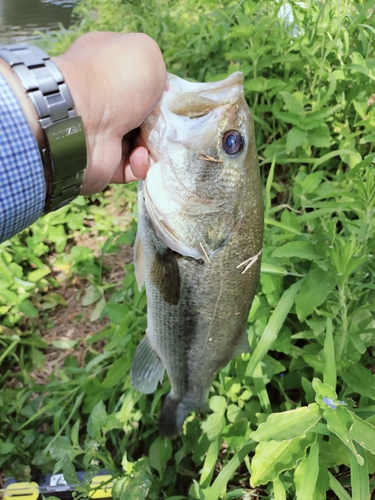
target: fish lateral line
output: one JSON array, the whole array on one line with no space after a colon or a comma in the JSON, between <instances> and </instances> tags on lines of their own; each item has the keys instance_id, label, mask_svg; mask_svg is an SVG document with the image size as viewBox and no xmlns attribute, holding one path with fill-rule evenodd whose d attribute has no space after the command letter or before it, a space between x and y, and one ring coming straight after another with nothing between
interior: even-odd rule
<instances>
[{"instance_id":1,"label":"fish lateral line","mask_svg":"<svg viewBox=\"0 0 375 500\"><path fill-rule=\"evenodd\" d=\"M246 266L244 270L241 273L241 274L245 274L247 270L251 268L256 262L258 260L262 253L262 249L260 249L260 251L254 256L247 259L235 267L238 269L243 266Z\"/></svg>"}]
</instances>

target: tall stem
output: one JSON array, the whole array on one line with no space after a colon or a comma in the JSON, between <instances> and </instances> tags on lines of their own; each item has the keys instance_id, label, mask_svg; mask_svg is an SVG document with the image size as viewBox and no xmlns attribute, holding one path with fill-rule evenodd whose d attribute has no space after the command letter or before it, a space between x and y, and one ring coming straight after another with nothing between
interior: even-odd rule
<instances>
[{"instance_id":1,"label":"tall stem","mask_svg":"<svg viewBox=\"0 0 375 500\"><path fill-rule=\"evenodd\" d=\"M339 301L340 307L341 329L339 341L337 345L337 361L342 360L343 355L346 354L349 335L348 328L348 319L347 315L348 311L347 309L346 292L345 294L346 289L345 282L339 287Z\"/></svg>"}]
</instances>

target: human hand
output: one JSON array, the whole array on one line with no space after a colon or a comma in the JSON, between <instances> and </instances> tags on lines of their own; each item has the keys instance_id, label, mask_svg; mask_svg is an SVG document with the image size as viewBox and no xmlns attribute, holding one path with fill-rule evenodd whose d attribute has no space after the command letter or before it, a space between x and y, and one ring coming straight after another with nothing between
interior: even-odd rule
<instances>
[{"instance_id":1,"label":"human hand","mask_svg":"<svg viewBox=\"0 0 375 500\"><path fill-rule=\"evenodd\" d=\"M151 38L143 34L126 34L102 32L91 32L77 39L63 55L53 58L64 76L75 103L77 114L82 117L86 136L88 162L84 176L81 194L91 194L100 191L110 183L122 183L144 178L149 165L148 152L139 135L133 132L151 112L160 99L167 82L165 66L159 47Z\"/></svg>"}]
</instances>

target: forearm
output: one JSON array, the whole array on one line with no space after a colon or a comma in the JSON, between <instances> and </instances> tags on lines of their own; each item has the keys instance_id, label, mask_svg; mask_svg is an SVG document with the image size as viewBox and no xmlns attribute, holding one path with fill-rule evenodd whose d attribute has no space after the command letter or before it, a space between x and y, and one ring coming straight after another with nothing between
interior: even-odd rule
<instances>
[{"instance_id":1,"label":"forearm","mask_svg":"<svg viewBox=\"0 0 375 500\"><path fill-rule=\"evenodd\" d=\"M40 155L40 151L42 147L42 133L39 125L36 111L20 81L5 62L0 58L0 74L4 79L9 88L2 87L2 93L0 101L1 115L0 131L3 154L0 153L0 242L4 241L36 221L42 213L46 196L46 187L44 173ZM28 151L23 145L29 144ZM15 95L13 100L11 94ZM3 153L7 150L8 154Z\"/></svg>"},{"instance_id":2,"label":"forearm","mask_svg":"<svg viewBox=\"0 0 375 500\"><path fill-rule=\"evenodd\" d=\"M43 184L43 192L38 189L38 215L59 208L80 194L92 194L100 191L111 182L122 183L145 178L149 164L148 152L138 134L133 132L143 121L157 104L166 86L166 72L164 62L157 44L148 36L141 34L88 33L81 37L63 54L51 60L41 50L31 46L9 46L0 48L0 74L8 84L2 98L4 113L0 118L0 142L12 150L14 169L0 157L0 204L0 226L9 225L9 213L7 207L11 197L18 208L18 219L22 213L27 224L15 224L13 232L0 229L0 241L22 229L38 216L30 216L24 188L25 166L21 161L33 159L34 171L28 162L28 173L35 175L34 183ZM7 132L7 123L14 119L15 109L18 123L11 138ZM17 190L24 193L22 204L14 200ZM12 182L12 194L6 194L5 184ZM8 101L12 101L13 111L5 110ZM45 204L40 211L40 198L44 198ZM27 148L24 142L28 136Z\"/></svg>"},{"instance_id":3,"label":"forearm","mask_svg":"<svg viewBox=\"0 0 375 500\"><path fill-rule=\"evenodd\" d=\"M12 90L20 105L32 131L35 138L39 147L41 143L42 139L42 132L39 125L38 120L37 114L35 108L30 100L27 96L26 92L17 76L13 72L7 64L0 57L0 73L5 79Z\"/></svg>"},{"instance_id":4,"label":"forearm","mask_svg":"<svg viewBox=\"0 0 375 500\"><path fill-rule=\"evenodd\" d=\"M35 138L26 119L21 106L7 82L0 72L0 242L5 240L17 233L37 220L42 213L44 205L46 192L43 168L39 151Z\"/></svg>"}]
</instances>

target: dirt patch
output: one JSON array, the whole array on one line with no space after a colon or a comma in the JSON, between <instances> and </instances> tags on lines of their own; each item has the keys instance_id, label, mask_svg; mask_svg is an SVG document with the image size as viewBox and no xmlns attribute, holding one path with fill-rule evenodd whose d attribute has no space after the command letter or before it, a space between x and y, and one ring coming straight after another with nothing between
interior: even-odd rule
<instances>
[{"instance_id":1,"label":"dirt patch","mask_svg":"<svg viewBox=\"0 0 375 500\"><path fill-rule=\"evenodd\" d=\"M111 321L106 317L94 321L90 319L97 303L86 306L82 306L82 298L90 284L89 279L69 276L63 276L61 270L55 270L61 282L60 287L55 291L64 299L65 304L59 305L50 312L48 319L48 327L42 326L40 331L42 338L50 345L44 351L46 361L43 367L34 371L30 375L38 384L45 384L52 373L55 373L63 368L65 358L69 355L76 357L82 367L89 348L86 340L94 334L103 330ZM120 284L126 275L125 264L132 262L133 258L133 248L126 245L121 245L119 253L103 254L103 282L107 284ZM74 243L92 248L95 256L99 258L105 238L94 238L89 235L81 235ZM56 341L78 341L73 348L60 349L52 345Z\"/></svg>"}]
</instances>

